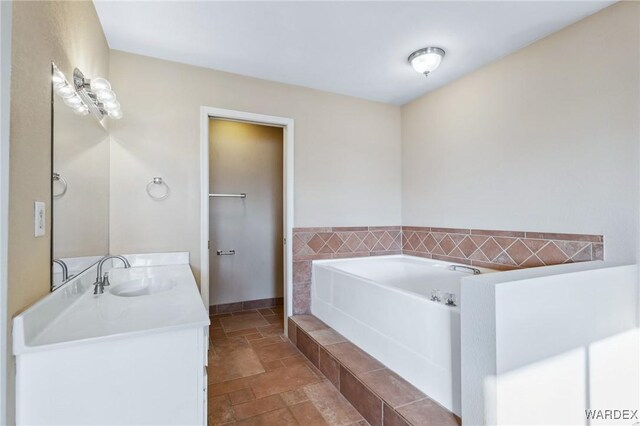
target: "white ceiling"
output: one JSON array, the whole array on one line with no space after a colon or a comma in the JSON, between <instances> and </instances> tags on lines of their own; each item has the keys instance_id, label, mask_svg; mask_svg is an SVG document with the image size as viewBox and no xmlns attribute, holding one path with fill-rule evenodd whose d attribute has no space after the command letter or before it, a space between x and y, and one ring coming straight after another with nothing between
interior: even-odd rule
<instances>
[{"instance_id":1,"label":"white ceiling","mask_svg":"<svg viewBox=\"0 0 640 426\"><path fill-rule=\"evenodd\" d=\"M123 1L98 1L95 5L110 47L119 50L255 77L395 104L403 104L610 5L614 1L464 2L299 2ZM412 51L427 46L438 46L445 49L446 55L440 67L427 79L413 70L405 59Z\"/></svg>"}]
</instances>

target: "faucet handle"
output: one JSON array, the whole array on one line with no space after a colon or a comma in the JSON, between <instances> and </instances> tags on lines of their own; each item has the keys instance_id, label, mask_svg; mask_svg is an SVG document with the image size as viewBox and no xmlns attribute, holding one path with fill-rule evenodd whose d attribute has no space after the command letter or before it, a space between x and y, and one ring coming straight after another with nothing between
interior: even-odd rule
<instances>
[{"instance_id":1,"label":"faucet handle","mask_svg":"<svg viewBox=\"0 0 640 426\"><path fill-rule=\"evenodd\" d=\"M456 294L454 293L445 293L445 304L449 306L457 306Z\"/></svg>"},{"instance_id":2,"label":"faucet handle","mask_svg":"<svg viewBox=\"0 0 640 426\"><path fill-rule=\"evenodd\" d=\"M109 272L105 272L102 282L103 286L110 286L109 276Z\"/></svg>"}]
</instances>

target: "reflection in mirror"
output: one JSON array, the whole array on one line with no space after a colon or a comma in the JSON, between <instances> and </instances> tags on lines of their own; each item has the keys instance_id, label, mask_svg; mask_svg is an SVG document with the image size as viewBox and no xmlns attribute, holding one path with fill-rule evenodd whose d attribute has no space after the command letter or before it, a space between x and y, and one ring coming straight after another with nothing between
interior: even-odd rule
<instances>
[{"instance_id":1,"label":"reflection in mirror","mask_svg":"<svg viewBox=\"0 0 640 426\"><path fill-rule=\"evenodd\" d=\"M52 188L53 221L52 250L52 290L92 265L103 256L108 254L109 184L109 134L101 122L93 115L74 105L75 100L71 99L76 92L68 91L69 95L59 85L69 84L70 78L66 78L52 63L53 122L52 141L53 163Z\"/></svg>"}]
</instances>

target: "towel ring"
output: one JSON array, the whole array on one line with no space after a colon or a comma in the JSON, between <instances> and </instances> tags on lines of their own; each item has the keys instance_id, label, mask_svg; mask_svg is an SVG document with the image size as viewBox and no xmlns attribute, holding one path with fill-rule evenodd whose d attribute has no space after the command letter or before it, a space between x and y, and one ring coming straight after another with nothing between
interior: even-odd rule
<instances>
[{"instance_id":1,"label":"towel ring","mask_svg":"<svg viewBox=\"0 0 640 426\"><path fill-rule=\"evenodd\" d=\"M166 199L168 197L170 193L170 189L168 185L164 182L162 177L154 177L153 180L148 183L146 187L146 190L149 196L153 199L159 201ZM166 191L164 195L160 196L156 196L151 193L151 187L154 185L160 185L165 187Z\"/></svg>"},{"instance_id":2,"label":"towel ring","mask_svg":"<svg viewBox=\"0 0 640 426\"><path fill-rule=\"evenodd\" d=\"M62 186L62 190L59 194L53 193L53 198L59 198L63 196L67 191L68 184L67 183L65 179L61 177L59 173L53 172L52 179L55 182L59 182Z\"/></svg>"}]
</instances>

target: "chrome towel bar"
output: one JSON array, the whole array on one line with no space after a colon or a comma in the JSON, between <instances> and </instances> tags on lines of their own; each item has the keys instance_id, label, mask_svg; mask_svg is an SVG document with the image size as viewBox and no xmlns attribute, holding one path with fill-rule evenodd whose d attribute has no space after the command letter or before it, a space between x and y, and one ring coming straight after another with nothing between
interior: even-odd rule
<instances>
[{"instance_id":1,"label":"chrome towel bar","mask_svg":"<svg viewBox=\"0 0 640 426\"><path fill-rule=\"evenodd\" d=\"M209 194L209 197L213 197L232 198L246 198L246 193L234 194L223 194L215 193L213 194Z\"/></svg>"}]
</instances>

